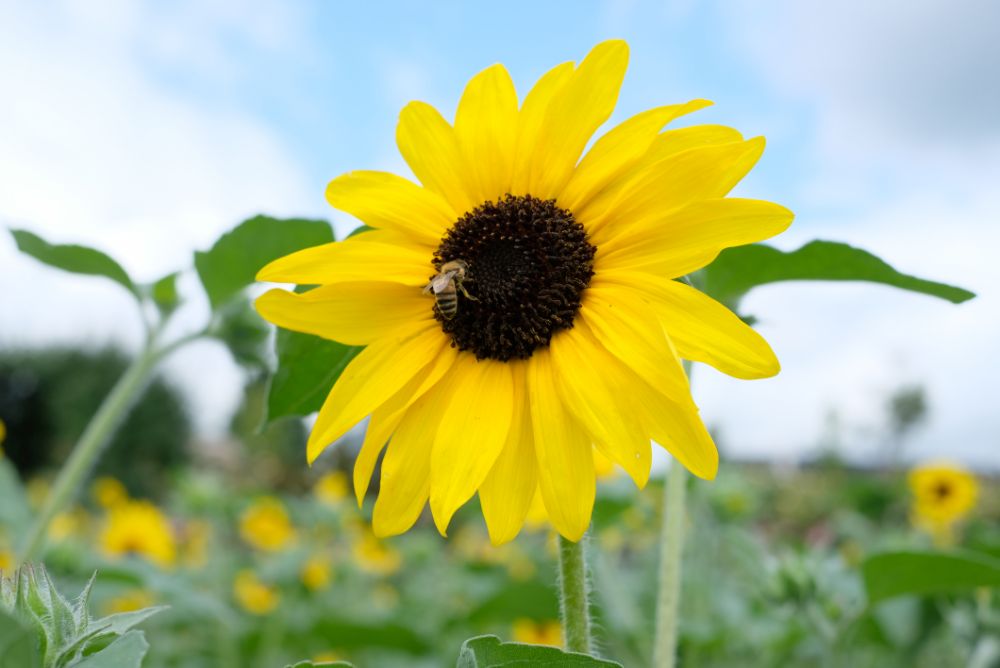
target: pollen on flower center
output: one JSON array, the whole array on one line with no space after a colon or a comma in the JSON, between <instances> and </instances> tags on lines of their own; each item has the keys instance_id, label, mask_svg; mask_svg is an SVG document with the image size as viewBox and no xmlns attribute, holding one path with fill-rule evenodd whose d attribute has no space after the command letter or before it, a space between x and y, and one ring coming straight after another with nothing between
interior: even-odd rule
<instances>
[{"instance_id":1,"label":"pollen on flower center","mask_svg":"<svg viewBox=\"0 0 1000 668\"><path fill-rule=\"evenodd\" d=\"M555 332L572 327L583 292L593 275L594 247L589 242L585 231L569 211L557 206L555 200L543 200L527 195L508 195L495 202L486 202L460 218L448 231L434 255L433 263L440 270L446 263L456 260L465 262L467 269L460 285L472 298L459 289L457 309L452 317L445 317L438 306L434 306L435 316L456 347L473 352L477 358L505 361L528 358L538 348L547 346Z\"/></svg>"}]
</instances>

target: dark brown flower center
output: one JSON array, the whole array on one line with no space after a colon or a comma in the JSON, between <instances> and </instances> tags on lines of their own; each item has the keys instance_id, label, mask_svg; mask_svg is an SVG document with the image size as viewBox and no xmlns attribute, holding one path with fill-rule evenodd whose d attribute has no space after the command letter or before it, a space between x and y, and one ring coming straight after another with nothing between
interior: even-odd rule
<instances>
[{"instance_id":1,"label":"dark brown flower center","mask_svg":"<svg viewBox=\"0 0 1000 668\"><path fill-rule=\"evenodd\" d=\"M589 242L585 231L569 211L558 207L554 200L542 200L529 195L515 196L509 194L495 202L487 202L461 217L448 231L435 253L433 261L437 270L458 259L465 263L466 271L457 292L457 308L449 318L436 303L435 316L458 349L471 351L480 359L507 361L517 358L526 359L537 349L548 345L554 333L571 327L580 306L581 295L593 275L594 247ZM473 298L466 297L462 288Z\"/></svg>"},{"instance_id":2,"label":"dark brown flower center","mask_svg":"<svg viewBox=\"0 0 1000 668\"><path fill-rule=\"evenodd\" d=\"M933 489L933 494L938 501L944 501L952 495L952 487L947 481L939 481Z\"/></svg>"}]
</instances>

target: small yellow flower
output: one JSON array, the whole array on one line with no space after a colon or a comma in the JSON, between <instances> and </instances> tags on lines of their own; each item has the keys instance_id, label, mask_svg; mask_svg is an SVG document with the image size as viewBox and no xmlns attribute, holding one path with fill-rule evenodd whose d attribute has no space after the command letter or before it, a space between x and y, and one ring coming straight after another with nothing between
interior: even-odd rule
<instances>
[{"instance_id":1,"label":"small yellow flower","mask_svg":"<svg viewBox=\"0 0 1000 668\"><path fill-rule=\"evenodd\" d=\"M519 618L513 623L512 632L513 641L537 645L549 645L558 647L562 646L562 631L560 623L556 621L549 621L537 622L524 618Z\"/></svg>"},{"instance_id":2,"label":"small yellow flower","mask_svg":"<svg viewBox=\"0 0 1000 668\"><path fill-rule=\"evenodd\" d=\"M332 506L336 506L348 496L349 492L348 481L345 473L341 471L331 471L320 478L316 483L313 489L314 497L320 502Z\"/></svg>"},{"instance_id":3,"label":"small yellow flower","mask_svg":"<svg viewBox=\"0 0 1000 668\"><path fill-rule=\"evenodd\" d=\"M0 548L0 572L9 572L14 570L16 566L15 556L13 552L4 548Z\"/></svg>"},{"instance_id":4,"label":"small yellow flower","mask_svg":"<svg viewBox=\"0 0 1000 668\"><path fill-rule=\"evenodd\" d=\"M303 565L300 571L300 578L303 584L311 591L321 591L328 588L332 579L332 569L330 561L326 556L317 554L309 558Z\"/></svg>"},{"instance_id":5,"label":"small yellow flower","mask_svg":"<svg viewBox=\"0 0 1000 668\"><path fill-rule=\"evenodd\" d=\"M280 598L276 588L260 581L255 572L249 569L245 569L238 572L235 578L233 590L236 601L247 612L257 615L264 615L274 610L278 605Z\"/></svg>"},{"instance_id":6,"label":"small yellow flower","mask_svg":"<svg viewBox=\"0 0 1000 668\"><path fill-rule=\"evenodd\" d=\"M240 534L244 541L255 548L266 551L281 551L295 540L295 530L283 503L275 497L262 497L256 501L241 515L240 526Z\"/></svg>"},{"instance_id":7,"label":"small yellow flower","mask_svg":"<svg viewBox=\"0 0 1000 668\"><path fill-rule=\"evenodd\" d=\"M0 418L0 445L5 441L7 430L4 421ZM2 455L2 451L0 451L0 455Z\"/></svg>"},{"instance_id":8,"label":"small yellow flower","mask_svg":"<svg viewBox=\"0 0 1000 668\"><path fill-rule=\"evenodd\" d=\"M91 487L91 495L98 506L107 510L119 505L129 500L129 496L126 487L118 480L109 476L104 476L95 480Z\"/></svg>"},{"instance_id":9,"label":"small yellow flower","mask_svg":"<svg viewBox=\"0 0 1000 668\"><path fill-rule=\"evenodd\" d=\"M332 663L340 661L346 661L345 655L332 651L325 651L327 652L322 652L316 655L312 658L313 663L319 664L326 663Z\"/></svg>"},{"instance_id":10,"label":"small yellow flower","mask_svg":"<svg viewBox=\"0 0 1000 668\"><path fill-rule=\"evenodd\" d=\"M976 478L968 471L960 466L944 463L936 463L923 466L913 469L908 476L908 482L913 498L911 511L914 523L932 534L939 543L945 544L951 542L951 531L954 525L966 517L975 506L978 496L978 484Z\"/></svg>"},{"instance_id":11,"label":"small yellow flower","mask_svg":"<svg viewBox=\"0 0 1000 668\"><path fill-rule=\"evenodd\" d=\"M176 543L169 519L161 510L148 501L140 500L127 502L113 508L109 513L99 540L103 553L110 558L116 558L130 554L140 556L155 564L165 568L174 565L176 558Z\"/></svg>"},{"instance_id":12,"label":"small yellow flower","mask_svg":"<svg viewBox=\"0 0 1000 668\"><path fill-rule=\"evenodd\" d=\"M89 523L89 515L80 507L59 513L52 519L47 530L48 538L54 542L60 542L68 539L76 535L84 534Z\"/></svg>"},{"instance_id":13,"label":"small yellow flower","mask_svg":"<svg viewBox=\"0 0 1000 668\"><path fill-rule=\"evenodd\" d=\"M398 571L401 565L402 559L400 553L394 548L375 536L371 531L366 531L353 542L353 557L356 564L365 571L380 575L389 575Z\"/></svg>"},{"instance_id":14,"label":"small yellow flower","mask_svg":"<svg viewBox=\"0 0 1000 668\"><path fill-rule=\"evenodd\" d=\"M102 607L105 615L138 611L150 607L155 604L155 599L152 593L143 589L132 589L108 600Z\"/></svg>"}]
</instances>

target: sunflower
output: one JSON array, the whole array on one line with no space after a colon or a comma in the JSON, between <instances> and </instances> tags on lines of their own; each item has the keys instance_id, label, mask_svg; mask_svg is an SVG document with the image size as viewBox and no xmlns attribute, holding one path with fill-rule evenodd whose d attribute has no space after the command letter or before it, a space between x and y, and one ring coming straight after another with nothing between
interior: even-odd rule
<instances>
[{"instance_id":1,"label":"sunflower","mask_svg":"<svg viewBox=\"0 0 1000 668\"><path fill-rule=\"evenodd\" d=\"M932 531L947 529L968 515L975 505L978 495L978 484L975 477L966 469L950 464L939 463L921 466L911 470L908 476L908 483L913 496L912 511L915 523Z\"/></svg>"},{"instance_id":2,"label":"sunflower","mask_svg":"<svg viewBox=\"0 0 1000 668\"><path fill-rule=\"evenodd\" d=\"M271 289L256 301L261 316L278 326L365 347L340 376L321 409L307 444L310 461L366 416L372 416L353 474L358 501L364 497L379 454L386 447L372 526L380 537L404 532L413 525L427 502L442 535L456 510L478 492L492 541L502 543L518 534L537 488L554 527L569 540L579 540L590 522L595 493L594 445L642 487L649 477L652 438L697 476L712 479L718 467L717 451L693 403L681 359L705 362L741 379L773 376L780 367L768 344L733 313L679 279L711 262L723 248L766 239L789 226L793 214L770 202L724 197L758 160L765 142L713 124L663 131L670 121L711 104L703 100L654 108L622 122L583 150L613 111L627 66L628 46L622 40L599 43L580 64L562 63L543 75L520 104L508 71L500 64L485 69L467 84L452 124L428 104L413 101L402 110L397 129L398 149L421 185L386 172L354 171L332 180L325 193L331 205L360 219L373 230L280 258L259 271L258 280L317 286L302 293Z\"/></svg>"}]
</instances>

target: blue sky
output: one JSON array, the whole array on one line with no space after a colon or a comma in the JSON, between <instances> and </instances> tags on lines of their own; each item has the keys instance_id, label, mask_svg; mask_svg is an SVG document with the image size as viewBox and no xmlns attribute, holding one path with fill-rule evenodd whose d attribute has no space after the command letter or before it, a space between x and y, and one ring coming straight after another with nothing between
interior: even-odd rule
<instances>
[{"instance_id":1,"label":"blue sky","mask_svg":"<svg viewBox=\"0 0 1000 668\"><path fill-rule=\"evenodd\" d=\"M905 270L980 291L980 299L961 307L871 286L791 285L762 289L746 302L783 361L784 372L774 380L745 383L700 370L696 382L703 413L720 430L722 446L748 456L794 457L815 447L830 411L838 413L851 455L870 458L877 449L884 397L901 383L923 382L931 393L931 421L910 446L914 459L945 455L1000 466L1000 419L991 400L1000 309L991 291L1000 278L991 250L999 240L996 178L1000 171L999 5L987 0L944 2L773 2L595 2L235 2L189 0L169 3L62 1L0 4L0 224L31 227L54 240L90 243L113 253L141 280L190 264L190 255L242 218L258 212L329 217L345 232L355 223L327 209L322 194L328 179L352 168L406 170L393 145L395 120L405 102L422 98L451 115L467 78L495 61L507 64L522 95L541 73L559 61L578 60L599 40L623 36L631 46L631 63L614 121L652 106L702 97L717 103L689 122L725 123L769 141L764 158L737 193L780 202L797 212L797 223L776 244L788 249L815 237L842 239L872 250ZM0 239L0 344L137 342L140 331L125 297L108 285L49 272L18 256L8 239ZM205 342L178 356L169 371L190 393L204 431L218 433L235 401L240 374L219 347ZM204 304L190 279L192 302L177 327L191 326L203 316Z\"/></svg>"}]
</instances>

